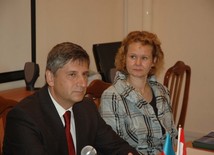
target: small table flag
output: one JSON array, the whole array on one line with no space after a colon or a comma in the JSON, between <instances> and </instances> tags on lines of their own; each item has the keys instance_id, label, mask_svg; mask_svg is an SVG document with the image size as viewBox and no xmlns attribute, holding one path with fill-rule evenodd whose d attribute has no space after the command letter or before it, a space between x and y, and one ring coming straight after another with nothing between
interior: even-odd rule
<instances>
[{"instance_id":1,"label":"small table flag","mask_svg":"<svg viewBox=\"0 0 214 155\"><path fill-rule=\"evenodd\" d=\"M185 142L184 129L181 128L181 126L179 126L178 136L177 151L176 155L186 155L186 147Z\"/></svg>"},{"instance_id":2,"label":"small table flag","mask_svg":"<svg viewBox=\"0 0 214 155\"><path fill-rule=\"evenodd\" d=\"M166 138L163 150L161 154L162 155L175 155L175 154L171 140L170 134L168 132L166 135Z\"/></svg>"}]
</instances>

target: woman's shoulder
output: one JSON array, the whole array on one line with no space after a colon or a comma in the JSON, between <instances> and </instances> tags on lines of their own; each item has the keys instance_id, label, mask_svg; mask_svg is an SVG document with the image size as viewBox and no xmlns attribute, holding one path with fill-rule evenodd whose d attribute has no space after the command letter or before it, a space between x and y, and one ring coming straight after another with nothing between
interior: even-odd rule
<instances>
[{"instance_id":1,"label":"woman's shoulder","mask_svg":"<svg viewBox=\"0 0 214 155\"><path fill-rule=\"evenodd\" d=\"M105 104L110 104L112 102L118 103L122 100L120 92L118 92L118 88L115 88L117 87L113 85L111 86L102 93L101 99L101 103L105 102Z\"/></svg>"},{"instance_id":2,"label":"woman's shoulder","mask_svg":"<svg viewBox=\"0 0 214 155\"><path fill-rule=\"evenodd\" d=\"M117 95L118 94L116 89L115 89L114 85L112 85L105 90L103 92L101 97L108 96Z\"/></svg>"},{"instance_id":3,"label":"woman's shoulder","mask_svg":"<svg viewBox=\"0 0 214 155\"><path fill-rule=\"evenodd\" d=\"M158 81L156 80L155 76L151 76L153 77L150 77L149 82L150 86L152 87L154 91L156 91L160 92L164 94L168 94L169 92L168 88L164 85Z\"/></svg>"}]
</instances>

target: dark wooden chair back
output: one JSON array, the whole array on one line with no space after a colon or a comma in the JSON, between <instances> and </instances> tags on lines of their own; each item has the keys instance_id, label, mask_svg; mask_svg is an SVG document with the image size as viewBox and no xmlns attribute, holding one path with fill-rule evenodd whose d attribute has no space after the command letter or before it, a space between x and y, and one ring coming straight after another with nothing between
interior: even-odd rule
<instances>
[{"instance_id":1,"label":"dark wooden chair back","mask_svg":"<svg viewBox=\"0 0 214 155\"><path fill-rule=\"evenodd\" d=\"M95 103L98 108L100 104L100 99L102 94L104 90L108 88L110 85L111 87L111 83L108 83L98 79L94 80L89 84L89 86L87 88L86 92L86 96L89 97L94 100Z\"/></svg>"},{"instance_id":2,"label":"dark wooden chair back","mask_svg":"<svg viewBox=\"0 0 214 155\"><path fill-rule=\"evenodd\" d=\"M182 128L183 127L184 127L186 115L188 101L189 95L190 82L191 74L191 68L183 62L181 61L177 61L174 66L170 67L165 74L164 79L164 85L169 88L172 106L172 109L174 120L177 125L177 128L180 124Z\"/></svg>"},{"instance_id":3,"label":"dark wooden chair back","mask_svg":"<svg viewBox=\"0 0 214 155\"><path fill-rule=\"evenodd\" d=\"M4 97L0 97L0 155L2 155L2 148L3 144L4 132L6 122L6 118L7 114L18 102L13 100L2 98Z\"/></svg>"}]
</instances>

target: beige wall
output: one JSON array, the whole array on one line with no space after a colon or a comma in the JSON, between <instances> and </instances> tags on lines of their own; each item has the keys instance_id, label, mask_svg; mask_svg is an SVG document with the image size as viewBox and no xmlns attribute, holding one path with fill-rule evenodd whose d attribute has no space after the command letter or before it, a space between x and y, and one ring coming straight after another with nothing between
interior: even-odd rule
<instances>
[{"instance_id":1,"label":"beige wall","mask_svg":"<svg viewBox=\"0 0 214 155\"><path fill-rule=\"evenodd\" d=\"M70 0L61 0L55 0L49 1L37 0L37 52L37 57L38 62L41 66L45 66L45 62L47 53L55 44L66 41L70 41L81 45L88 51L91 59L91 69L96 70L95 64L92 52L92 44L96 43L116 41L120 40L123 36L123 0L110 0L106 1L102 0L101 1L95 0L86 1ZM43 76L38 80L38 84L40 87L44 80ZM41 75L44 75L44 71L42 68Z\"/></svg>"},{"instance_id":2,"label":"beige wall","mask_svg":"<svg viewBox=\"0 0 214 155\"><path fill-rule=\"evenodd\" d=\"M5 72L17 70L22 70L24 67L24 62L29 61L31 61L31 42L30 9L30 1L28 0L21 0L17 1L11 0L0 0L0 55L1 53L0 60L0 73ZM9 88L18 87L23 85L23 81L18 81L20 82L12 82L4 84L0 84L0 90L8 89Z\"/></svg>"},{"instance_id":3,"label":"beige wall","mask_svg":"<svg viewBox=\"0 0 214 155\"><path fill-rule=\"evenodd\" d=\"M212 60L214 48L211 43L214 43L214 1L212 0L92 0L88 1L70 0L50 0L52 1L37 0L37 63L39 63L41 69L40 76L36 84L39 87L44 84L44 70L47 53L55 44L65 41L71 41L82 45L88 52L91 58L91 69L96 71L92 50L92 44L96 43L117 41L122 39L127 33L133 30L139 30L143 29L152 31L158 35L162 42L166 60L165 69L172 65L178 60L183 60L192 67L192 75L190 93L188 112L185 129L188 136L197 137L214 129L214 115L213 110L214 108L212 92L212 79L214 79L214 73L211 68L214 64ZM0 89L4 89L14 87L24 86L24 81L22 81L0 84ZM163 73L160 78L162 82Z\"/></svg>"},{"instance_id":4,"label":"beige wall","mask_svg":"<svg viewBox=\"0 0 214 155\"><path fill-rule=\"evenodd\" d=\"M166 63L165 67L167 68L172 65L178 60L182 60L191 66L192 72L190 92L189 101L188 111L186 121L185 129L187 134L194 137L200 134L204 134L214 130L214 103L213 86L214 73L212 67L214 63L213 59L214 53L214 0L162 0L153 0L153 21L152 30L158 34L162 41L163 47L166 57Z\"/></svg>"}]
</instances>

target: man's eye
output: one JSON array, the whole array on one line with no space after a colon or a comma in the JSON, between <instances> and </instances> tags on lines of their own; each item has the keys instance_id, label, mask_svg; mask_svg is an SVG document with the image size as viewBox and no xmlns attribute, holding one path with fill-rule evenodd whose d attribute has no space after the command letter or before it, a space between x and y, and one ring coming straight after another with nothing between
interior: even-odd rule
<instances>
[{"instance_id":1,"label":"man's eye","mask_svg":"<svg viewBox=\"0 0 214 155\"><path fill-rule=\"evenodd\" d=\"M87 78L89 77L89 73L87 73L83 74L84 77Z\"/></svg>"},{"instance_id":2,"label":"man's eye","mask_svg":"<svg viewBox=\"0 0 214 155\"><path fill-rule=\"evenodd\" d=\"M70 73L69 76L74 77L77 75L74 73Z\"/></svg>"}]
</instances>

